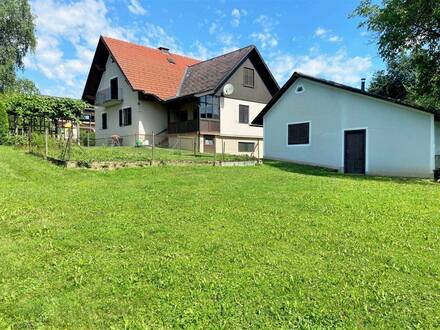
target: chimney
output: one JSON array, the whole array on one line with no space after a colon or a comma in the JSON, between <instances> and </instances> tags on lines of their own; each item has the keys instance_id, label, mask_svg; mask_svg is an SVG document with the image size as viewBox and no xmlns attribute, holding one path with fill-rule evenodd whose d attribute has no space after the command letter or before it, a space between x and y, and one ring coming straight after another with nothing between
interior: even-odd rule
<instances>
[{"instance_id":1,"label":"chimney","mask_svg":"<svg viewBox=\"0 0 440 330\"><path fill-rule=\"evenodd\" d=\"M365 91L366 78L362 78L361 81L361 90L364 91Z\"/></svg>"},{"instance_id":2,"label":"chimney","mask_svg":"<svg viewBox=\"0 0 440 330\"><path fill-rule=\"evenodd\" d=\"M169 48L164 47L160 46L159 48L158 46L158 50L159 50L163 53L168 54L169 52Z\"/></svg>"}]
</instances>

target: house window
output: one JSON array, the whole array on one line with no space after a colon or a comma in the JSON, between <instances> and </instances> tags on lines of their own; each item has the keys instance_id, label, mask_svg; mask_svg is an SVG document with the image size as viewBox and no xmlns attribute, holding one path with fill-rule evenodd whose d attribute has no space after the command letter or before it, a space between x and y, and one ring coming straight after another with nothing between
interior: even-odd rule
<instances>
[{"instance_id":1,"label":"house window","mask_svg":"<svg viewBox=\"0 0 440 330\"><path fill-rule=\"evenodd\" d=\"M243 85L246 87L254 88L254 70L250 68L246 68L246 66L243 70Z\"/></svg>"},{"instance_id":2,"label":"house window","mask_svg":"<svg viewBox=\"0 0 440 330\"><path fill-rule=\"evenodd\" d=\"M124 126L128 126L132 124L132 112L131 108L127 108L119 110L119 125L120 127Z\"/></svg>"},{"instance_id":3,"label":"house window","mask_svg":"<svg viewBox=\"0 0 440 330\"><path fill-rule=\"evenodd\" d=\"M238 142L238 151L241 152L253 152L255 147L255 143L251 142Z\"/></svg>"},{"instance_id":4,"label":"house window","mask_svg":"<svg viewBox=\"0 0 440 330\"><path fill-rule=\"evenodd\" d=\"M309 134L310 136L310 123L306 122L308 123L302 123L288 124L288 145L305 145L309 144L310 139Z\"/></svg>"},{"instance_id":5,"label":"house window","mask_svg":"<svg viewBox=\"0 0 440 330\"><path fill-rule=\"evenodd\" d=\"M200 118L213 119L219 119L219 97L210 95L206 95L199 98L199 106Z\"/></svg>"},{"instance_id":6,"label":"house window","mask_svg":"<svg viewBox=\"0 0 440 330\"><path fill-rule=\"evenodd\" d=\"M117 77L110 79L110 99L113 100L117 100L118 98L118 79Z\"/></svg>"},{"instance_id":7,"label":"house window","mask_svg":"<svg viewBox=\"0 0 440 330\"><path fill-rule=\"evenodd\" d=\"M240 104L239 107L239 123L248 124L249 124L249 106Z\"/></svg>"},{"instance_id":8,"label":"house window","mask_svg":"<svg viewBox=\"0 0 440 330\"><path fill-rule=\"evenodd\" d=\"M102 129L104 130L108 128L107 123L107 113L102 113Z\"/></svg>"}]
</instances>

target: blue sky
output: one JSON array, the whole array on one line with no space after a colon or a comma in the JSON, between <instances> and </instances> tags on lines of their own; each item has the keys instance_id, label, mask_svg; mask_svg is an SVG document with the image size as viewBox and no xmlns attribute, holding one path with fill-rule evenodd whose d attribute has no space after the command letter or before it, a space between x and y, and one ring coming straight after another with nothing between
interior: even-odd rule
<instances>
[{"instance_id":1,"label":"blue sky","mask_svg":"<svg viewBox=\"0 0 440 330\"><path fill-rule=\"evenodd\" d=\"M371 37L366 31L357 28L358 20L347 18L360 1L354 0L231 1L223 0L203 1L99 0L78 0L74 1L52 0L33 0L31 3L36 20L38 45L35 53L25 57L26 69L20 75L34 80L42 93L50 95L80 97L99 36L106 35L153 47L166 46L174 52L204 59L251 44L256 44L281 86L295 70L359 87L361 77L371 77L372 73L383 66Z\"/></svg>"}]
</instances>

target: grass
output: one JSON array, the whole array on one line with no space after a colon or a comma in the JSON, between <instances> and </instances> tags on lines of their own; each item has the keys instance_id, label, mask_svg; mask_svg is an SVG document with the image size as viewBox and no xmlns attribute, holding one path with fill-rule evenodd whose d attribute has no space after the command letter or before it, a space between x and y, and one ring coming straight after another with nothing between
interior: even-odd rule
<instances>
[{"instance_id":1,"label":"grass","mask_svg":"<svg viewBox=\"0 0 440 330\"><path fill-rule=\"evenodd\" d=\"M154 148L154 155L151 148L143 147L108 147L104 146L88 147L81 147L75 146L72 150L71 160L88 162L97 161L145 161L153 159L158 160L188 160L197 162L202 161L213 161L215 155L203 153L195 155L192 152L184 150L181 151L172 149L162 148ZM239 155L225 155L224 160L242 160L249 159L248 157ZM221 160L222 156L219 154L216 155L216 160Z\"/></svg>"},{"instance_id":2,"label":"grass","mask_svg":"<svg viewBox=\"0 0 440 330\"><path fill-rule=\"evenodd\" d=\"M8 147L0 147L0 328L179 328L360 328L440 328L440 186L429 181L344 176L316 169L273 162L262 166L239 168L205 167L159 167L110 171L66 170Z\"/></svg>"}]
</instances>

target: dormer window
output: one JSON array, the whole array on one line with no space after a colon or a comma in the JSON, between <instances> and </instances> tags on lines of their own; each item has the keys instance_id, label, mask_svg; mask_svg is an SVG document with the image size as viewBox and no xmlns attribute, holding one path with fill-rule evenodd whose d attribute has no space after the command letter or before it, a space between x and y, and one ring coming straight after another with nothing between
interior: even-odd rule
<instances>
[{"instance_id":1,"label":"dormer window","mask_svg":"<svg viewBox=\"0 0 440 330\"><path fill-rule=\"evenodd\" d=\"M297 94L305 92L304 91L304 87L302 85L298 85L295 90L295 91Z\"/></svg>"},{"instance_id":2,"label":"dormer window","mask_svg":"<svg viewBox=\"0 0 440 330\"><path fill-rule=\"evenodd\" d=\"M245 68L247 67L243 68L243 85L246 87L254 88L254 70L250 68Z\"/></svg>"}]
</instances>

